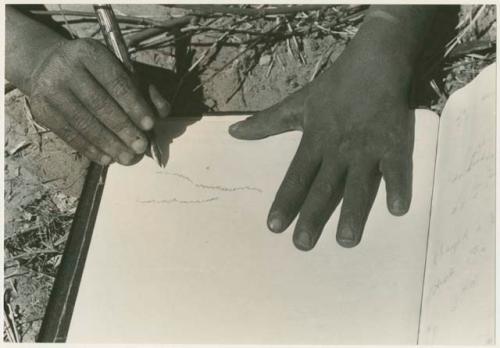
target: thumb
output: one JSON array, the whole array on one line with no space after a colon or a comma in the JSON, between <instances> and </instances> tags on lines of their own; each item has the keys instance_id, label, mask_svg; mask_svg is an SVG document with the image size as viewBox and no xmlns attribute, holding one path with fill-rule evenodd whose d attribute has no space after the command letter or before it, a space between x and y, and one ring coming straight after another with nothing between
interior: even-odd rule
<instances>
[{"instance_id":1,"label":"thumb","mask_svg":"<svg viewBox=\"0 0 500 348\"><path fill-rule=\"evenodd\" d=\"M152 84L151 83L148 87L149 96L151 101L155 107L158 115L162 119L167 117L169 114L171 110L171 106L167 99L162 96L156 87Z\"/></svg>"},{"instance_id":2,"label":"thumb","mask_svg":"<svg viewBox=\"0 0 500 348\"><path fill-rule=\"evenodd\" d=\"M298 130L302 129L302 114L303 104L299 101L303 98L295 95L285 99L285 100L246 119L229 126L229 133L235 138L247 140L252 140L261 139L270 136L293 130Z\"/></svg>"}]
</instances>

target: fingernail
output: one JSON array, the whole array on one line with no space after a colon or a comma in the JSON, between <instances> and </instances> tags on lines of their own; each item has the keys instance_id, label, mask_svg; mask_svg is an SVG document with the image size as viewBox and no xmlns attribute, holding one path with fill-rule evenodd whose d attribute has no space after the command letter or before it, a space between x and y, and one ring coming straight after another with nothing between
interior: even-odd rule
<instances>
[{"instance_id":1,"label":"fingernail","mask_svg":"<svg viewBox=\"0 0 500 348\"><path fill-rule=\"evenodd\" d=\"M144 117L141 121L141 125L143 129L148 130L149 130L153 127L154 123L153 119L149 117Z\"/></svg>"},{"instance_id":2,"label":"fingernail","mask_svg":"<svg viewBox=\"0 0 500 348\"><path fill-rule=\"evenodd\" d=\"M135 157L131 154L127 152L123 152L119 155L119 159L120 163L127 164L131 163L134 158Z\"/></svg>"},{"instance_id":3,"label":"fingernail","mask_svg":"<svg viewBox=\"0 0 500 348\"><path fill-rule=\"evenodd\" d=\"M403 206L403 202L399 199L395 199L397 200L394 200L391 206L391 212L396 215L403 215L405 212L405 207Z\"/></svg>"},{"instance_id":4,"label":"fingernail","mask_svg":"<svg viewBox=\"0 0 500 348\"><path fill-rule=\"evenodd\" d=\"M145 151L147 146L147 142L144 140L145 139L139 138L132 143L132 147L137 154L141 154Z\"/></svg>"},{"instance_id":5,"label":"fingernail","mask_svg":"<svg viewBox=\"0 0 500 348\"><path fill-rule=\"evenodd\" d=\"M162 118L165 118L170 114L171 110L171 106L168 102L164 101L161 105L158 105L158 109L159 111L158 115Z\"/></svg>"},{"instance_id":6,"label":"fingernail","mask_svg":"<svg viewBox=\"0 0 500 348\"><path fill-rule=\"evenodd\" d=\"M240 125L239 121L238 123L236 123L230 126L229 130L232 131L230 132L237 131L239 129Z\"/></svg>"},{"instance_id":7,"label":"fingernail","mask_svg":"<svg viewBox=\"0 0 500 348\"><path fill-rule=\"evenodd\" d=\"M281 218L278 216L277 217L277 213L272 213L274 214L271 214L268 225L269 229L273 232L281 232L282 226L283 225L282 222Z\"/></svg>"},{"instance_id":8,"label":"fingernail","mask_svg":"<svg viewBox=\"0 0 500 348\"><path fill-rule=\"evenodd\" d=\"M353 229L350 227L342 227L340 231L337 236L337 240L339 244L345 247L351 247L355 245L355 237Z\"/></svg>"},{"instance_id":9,"label":"fingernail","mask_svg":"<svg viewBox=\"0 0 500 348\"><path fill-rule=\"evenodd\" d=\"M310 235L306 232L299 232L295 239L295 245L301 250L309 250L311 247L311 243L312 241Z\"/></svg>"},{"instance_id":10,"label":"fingernail","mask_svg":"<svg viewBox=\"0 0 500 348\"><path fill-rule=\"evenodd\" d=\"M111 157L107 155L103 155L102 157L101 155L101 164L104 165L108 165L112 162L112 158Z\"/></svg>"}]
</instances>

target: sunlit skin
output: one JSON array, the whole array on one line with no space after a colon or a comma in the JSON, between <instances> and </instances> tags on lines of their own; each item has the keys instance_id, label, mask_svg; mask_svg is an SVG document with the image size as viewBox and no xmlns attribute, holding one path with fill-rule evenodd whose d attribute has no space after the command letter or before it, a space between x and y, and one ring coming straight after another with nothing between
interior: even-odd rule
<instances>
[{"instance_id":1,"label":"sunlit skin","mask_svg":"<svg viewBox=\"0 0 500 348\"><path fill-rule=\"evenodd\" d=\"M410 207L412 188L412 157L414 137L414 119L409 107L410 84L413 70L423 38L434 11L433 6L377 6L371 8L366 20L349 46L327 71L313 82L276 105L230 127L229 132L233 137L250 140L258 139L292 130L299 130L303 132L300 144L271 206L267 223L272 232L284 232L298 214L298 220L293 233L293 242L298 249L309 250L315 246L325 225L336 208L343 199L336 237L339 244L345 247L353 247L359 243L382 177L385 181L387 194L387 205L390 212L397 216L405 214Z\"/></svg>"},{"instance_id":2,"label":"sunlit skin","mask_svg":"<svg viewBox=\"0 0 500 348\"><path fill-rule=\"evenodd\" d=\"M395 215L404 215L410 207L412 186L412 158L414 131L414 120L409 108L409 93L414 67L435 11L435 6L371 6L358 33L335 63L316 80L276 105L232 126L229 133L239 139L258 139L292 130L301 130L303 134L300 144L273 202L268 217L269 230L282 233L299 216L293 235L294 246L302 250L310 250L315 246L326 223L338 205L343 200L336 236L339 244L346 247L356 246L361 240L365 225L382 177L386 185L388 210ZM148 143L146 131L152 128L157 117L167 117L170 108L168 102L153 88L149 88L149 102L117 59L99 42L89 39L67 40L43 25L25 16L12 7L6 6L6 78L30 97L33 114L37 121L54 132L74 148L92 160L101 164L116 162L125 165L137 163L145 153Z\"/></svg>"},{"instance_id":3,"label":"sunlit skin","mask_svg":"<svg viewBox=\"0 0 500 348\"><path fill-rule=\"evenodd\" d=\"M125 165L129 165L139 162L146 150L149 142L145 132L153 128L156 117L166 117L169 110L168 104L152 85L148 96L152 103L148 103L144 93L139 90L133 78L107 48L96 40L88 39L68 40L41 24L30 19L11 7L7 5L6 78L29 96L33 114L37 122L51 130L75 149L93 161L105 165L115 162Z\"/></svg>"}]
</instances>

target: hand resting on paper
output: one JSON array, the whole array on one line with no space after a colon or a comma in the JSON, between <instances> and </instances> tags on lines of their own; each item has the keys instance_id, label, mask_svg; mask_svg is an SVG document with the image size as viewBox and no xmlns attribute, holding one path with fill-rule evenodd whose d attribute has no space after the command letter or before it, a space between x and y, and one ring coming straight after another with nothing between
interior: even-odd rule
<instances>
[{"instance_id":1,"label":"hand resting on paper","mask_svg":"<svg viewBox=\"0 0 500 348\"><path fill-rule=\"evenodd\" d=\"M412 183L412 158L414 131L414 120L409 109L409 96L412 71L419 49L419 43L432 12L432 5L425 8L414 6L382 6L371 8L366 20L355 38L329 70L314 81L276 105L230 127L229 134L240 139L258 139L292 130L302 130L303 134L299 147L278 190L268 216L268 228L274 232L284 232L298 214L298 220L293 234L293 242L298 249L309 250L315 246L325 225L339 203L343 199L336 237L339 244L345 247L353 247L359 243L382 176L386 184L388 210L395 215L403 215L408 211L411 199Z\"/></svg>"}]
</instances>

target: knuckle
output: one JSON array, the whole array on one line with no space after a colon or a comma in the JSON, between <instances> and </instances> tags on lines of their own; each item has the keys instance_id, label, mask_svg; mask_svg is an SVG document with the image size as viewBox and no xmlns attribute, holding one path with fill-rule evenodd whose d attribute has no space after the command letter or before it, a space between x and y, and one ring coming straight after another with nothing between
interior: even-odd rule
<instances>
[{"instance_id":1,"label":"knuckle","mask_svg":"<svg viewBox=\"0 0 500 348\"><path fill-rule=\"evenodd\" d=\"M74 53L78 55L85 53L89 53L89 52L92 48L94 45L93 43L95 40L88 38L80 38L82 39L72 40L68 41L64 47L65 47L65 52Z\"/></svg>"},{"instance_id":2,"label":"knuckle","mask_svg":"<svg viewBox=\"0 0 500 348\"><path fill-rule=\"evenodd\" d=\"M130 86L127 80L127 79L122 76L117 76L117 77L110 81L109 83L109 87L118 98L126 96L129 90L130 90Z\"/></svg>"},{"instance_id":3,"label":"knuckle","mask_svg":"<svg viewBox=\"0 0 500 348\"><path fill-rule=\"evenodd\" d=\"M131 139L136 138L140 136L140 133L135 130L130 123L125 118L121 117L111 117L109 118L113 119L110 123L110 127L113 131L115 133L121 138L124 139Z\"/></svg>"},{"instance_id":4,"label":"knuckle","mask_svg":"<svg viewBox=\"0 0 500 348\"><path fill-rule=\"evenodd\" d=\"M32 111L35 111L35 113L44 112L46 108L47 102L47 98L43 92L43 91L42 91L38 89L34 90L29 99L29 103L31 107Z\"/></svg>"},{"instance_id":5,"label":"knuckle","mask_svg":"<svg viewBox=\"0 0 500 348\"><path fill-rule=\"evenodd\" d=\"M73 41L77 41L82 45L83 45L87 47L94 47L94 46L99 43L95 40L91 38L81 38L83 39L75 40Z\"/></svg>"},{"instance_id":6,"label":"knuckle","mask_svg":"<svg viewBox=\"0 0 500 348\"><path fill-rule=\"evenodd\" d=\"M81 48L79 47L78 40L73 40L75 41L70 41L64 45L61 49L56 51L52 61L56 66L61 67L72 67L78 62L78 58L80 55Z\"/></svg>"},{"instance_id":7,"label":"knuckle","mask_svg":"<svg viewBox=\"0 0 500 348\"><path fill-rule=\"evenodd\" d=\"M65 43L62 47L63 50L67 51L71 51L76 50L81 48L85 40L86 39L78 39L74 40L70 40L66 42Z\"/></svg>"},{"instance_id":8,"label":"knuckle","mask_svg":"<svg viewBox=\"0 0 500 348\"><path fill-rule=\"evenodd\" d=\"M98 124L94 124L93 122L89 122L90 125L87 126L91 131L92 136L96 143L107 143L111 142L109 138L109 135L106 130L103 126Z\"/></svg>"},{"instance_id":9,"label":"knuckle","mask_svg":"<svg viewBox=\"0 0 500 348\"><path fill-rule=\"evenodd\" d=\"M50 122L53 117L51 117L51 111L45 97L40 95L35 98L30 98L30 103L33 119L37 122L47 127L51 127L51 122Z\"/></svg>"},{"instance_id":10,"label":"knuckle","mask_svg":"<svg viewBox=\"0 0 500 348\"><path fill-rule=\"evenodd\" d=\"M128 113L129 116L133 119L137 120L141 120L144 115L150 115L148 116L154 119L154 114L147 104L142 102L142 100L137 100L137 98L136 97L134 104L130 109Z\"/></svg>"},{"instance_id":11,"label":"knuckle","mask_svg":"<svg viewBox=\"0 0 500 348\"><path fill-rule=\"evenodd\" d=\"M399 153L395 154L388 154L383 157L380 165L383 172L392 172L396 171L398 172L403 170L407 168L411 168L412 164L412 159L411 155L407 155Z\"/></svg>"},{"instance_id":12,"label":"knuckle","mask_svg":"<svg viewBox=\"0 0 500 348\"><path fill-rule=\"evenodd\" d=\"M84 156L91 161L101 164L105 164L101 162L101 155L96 153L90 152L87 150L83 151L80 152L83 152Z\"/></svg>"},{"instance_id":13,"label":"knuckle","mask_svg":"<svg viewBox=\"0 0 500 348\"><path fill-rule=\"evenodd\" d=\"M57 75L55 74L58 70L62 69L62 67L66 65L66 61L62 52L56 52L58 53L53 53L52 55L47 62L43 65L42 70L43 68L43 74L40 75L50 75L48 76Z\"/></svg>"},{"instance_id":14,"label":"knuckle","mask_svg":"<svg viewBox=\"0 0 500 348\"><path fill-rule=\"evenodd\" d=\"M127 148L119 141L104 128L99 126L95 134L96 135L93 139L93 143L97 145L100 148L111 154L114 157L118 156L122 152L126 152Z\"/></svg>"},{"instance_id":15,"label":"knuckle","mask_svg":"<svg viewBox=\"0 0 500 348\"><path fill-rule=\"evenodd\" d=\"M330 182L325 180L318 180L311 188L311 192L313 195L320 196L326 196L330 197L331 196L335 193L335 189L334 185Z\"/></svg>"},{"instance_id":16,"label":"knuckle","mask_svg":"<svg viewBox=\"0 0 500 348\"><path fill-rule=\"evenodd\" d=\"M103 128L99 127L96 132L95 135L91 137L91 143L97 146L101 149L108 153L113 157L117 157L119 153L123 151L123 150L115 140L115 139L105 132Z\"/></svg>"},{"instance_id":17,"label":"knuckle","mask_svg":"<svg viewBox=\"0 0 500 348\"><path fill-rule=\"evenodd\" d=\"M89 144L85 147L86 155L89 157L99 158L102 154L101 153L94 145L90 144Z\"/></svg>"},{"instance_id":18,"label":"knuckle","mask_svg":"<svg viewBox=\"0 0 500 348\"><path fill-rule=\"evenodd\" d=\"M86 117L81 115L77 115L73 117L72 118L72 122L75 128L81 132L91 134L96 134L96 137L100 131L99 128L101 127L95 127L93 122L92 121L91 117Z\"/></svg>"},{"instance_id":19,"label":"knuckle","mask_svg":"<svg viewBox=\"0 0 500 348\"><path fill-rule=\"evenodd\" d=\"M63 140L69 144L74 147L78 147L78 137L77 133L73 131L73 130L70 126L66 125L61 125L63 126L55 127L54 130Z\"/></svg>"},{"instance_id":20,"label":"knuckle","mask_svg":"<svg viewBox=\"0 0 500 348\"><path fill-rule=\"evenodd\" d=\"M303 175L297 172L290 172L285 178L282 185L283 189L295 189L299 188L304 187L306 183Z\"/></svg>"},{"instance_id":21,"label":"knuckle","mask_svg":"<svg viewBox=\"0 0 500 348\"><path fill-rule=\"evenodd\" d=\"M66 43L61 51L62 54L65 55L68 61L77 62L85 61L91 64L99 64L99 58L103 53L103 47L105 51L106 49L101 43L94 39L88 38L80 38L82 39L72 40Z\"/></svg>"},{"instance_id":22,"label":"knuckle","mask_svg":"<svg viewBox=\"0 0 500 348\"><path fill-rule=\"evenodd\" d=\"M89 102L97 116L104 116L109 113L108 99L104 94L100 93L92 93L89 97Z\"/></svg>"},{"instance_id":23,"label":"knuckle","mask_svg":"<svg viewBox=\"0 0 500 348\"><path fill-rule=\"evenodd\" d=\"M401 129L399 129L395 125L393 130L384 134L385 142L386 146L394 151L406 151L406 150L409 146L409 144L408 137L404 136L404 131Z\"/></svg>"},{"instance_id":24,"label":"knuckle","mask_svg":"<svg viewBox=\"0 0 500 348\"><path fill-rule=\"evenodd\" d=\"M283 123L284 128L289 130L296 129L302 129L302 123L298 115L294 113L287 116L289 117L283 117L281 120L282 125Z\"/></svg>"},{"instance_id":25,"label":"knuckle","mask_svg":"<svg viewBox=\"0 0 500 348\"><path fill-rule=\"evenodd\" d=\"M72 41L68 41L59 43L50 54L41 61L39 65L36 66L32 74L33 88L44 89L48 92L47 93L60 86L61 82L72 77L73 69L77 61L74 54L74 50L72 48Z\"/></svg>"},{"instance_id":26,"label":"knuckle","mask_svg":"<svg viewBox=\"0 0 500 348\"><path fill-rule=\"evenodd\" d=\"M62 86L62 81L66 78L68 69L66 68L62 58L58 55L52 58L49 62L43 64L34 71L32 81L32 86L31 95L37 94L44 95L49 95L54 94L56 90L60 90L61 84Z\"/></svg>"},{"instance_id":27,"label":"knuckle","mask_svg":"<svg viewBox=\"0 0 500 348\"><path fill-rule=\"evenodd\" d=\"M96 105L94 111L97 117L110 129L115 133L125 137L139 136L138 132L125 114L120 110L116 107L109 105L106 100L100 100L96 101Z\"/></svg>"},{"instance_id":28,"label":"knuckle","mask_svg":"<svg viewBox=\"0 0 500 348\"><path fill-rule=\"evenodd\" d=\"M74 147L78 147L79 143L77 140L77 136L75 132L73 132L65 130L64 132L63 130L64 137L63 135L64 140L72 146Z\"/></svg>"},{"instance_id":29,"label":"knuckle","mask_svg":"<svg viewBox=\"0 0 500 348\"><path fill-rule=\"evenodd\" d=\"M49 96L55 92L53 91L57 91L61 85L61 82L59 78L52 77L50 74L43 74L45 75L41 75L34 86L33 92L38 94L43 95Z\"/></svg>"},{"instance_id":30,"label":"knuckle","mask_svg":"<svg viewBox=\"0 0 500 348\"><path fill-rule=\"evenodd\" d=\"M97 40L90 38L82 38L81 41L85 44L86 48L92 51L99 51L103 49L107 52L108 52L106 48L102 43Z\"/></svg>"},{"instance_id":31,"label":"knuckle","mask_svg":"<svg viewBox=\"0 0 500 348\"><path fill-rule=\"evenodd\" d=\"M56 128L57 130L57 126L56 124L55 126L53 121L52 123L48 113L44 112L38 113L40 112L35 112L37 113L33 113L33 118L36 123L47 129L49 129L54 132Z\"/></svg>"}]
</instances>

